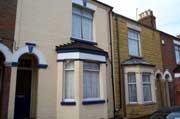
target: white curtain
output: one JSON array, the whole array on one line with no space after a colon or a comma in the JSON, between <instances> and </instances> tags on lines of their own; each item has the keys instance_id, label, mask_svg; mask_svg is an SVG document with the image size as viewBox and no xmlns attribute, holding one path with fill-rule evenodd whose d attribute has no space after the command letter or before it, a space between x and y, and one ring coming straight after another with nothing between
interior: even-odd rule
<instances>
[{"instance_id":1,"label":"white curtain","mask_svg":"<svg viewBox=\"0 0 180 119\"><path fill-rule=\"evenodd\" d=\"M81 10L75 7L73 7L72 23L72 36L76 38L82 38L82 34L81 31L82 33L81 24L82 17L81 14Z\"/></svg>"},{"instance_id":2,"label":"white curtain","mask_svg":"<svg viewBox=\"0 0 180 119\"><path fill-rule=\"evenodd\" d=\"M83 70L84 68L83 79L83 96L85 99L90 98L99 98L100 96L100 90L99 75L99 66L97 64L89 63L84 63Z\"/></svg>"},{"instance_id":3,"label":"white curtain","mask_svg":"<svg viewBox=\"0 0 180 119\"><path fill-rule=\"evenodd\" d=\"M64 98L67 99L74 99L74 66L73 62L69 62L71 63L66 63L65 66L65 75L64 78L65 76L64 83Z\"/></svg>"},{"instance_id":4,"label":"white curtain","mask_svg":"<svg viewBox=\"0 0 180 119\"><path fill-rule=\"evenodd\" d=\"M150 73L143 73L142 77L143 83L143 90L144 102L151 101L152 101L152 97L151 86L150 74L151 75Z\"/></svg>"},{"instance_id":5,"label":"white curtain","mask_svg":"<svg viewBox=\"0 0 180 119\"><path fill-rule=\"evenodd\" d=\"M136 74L134 73L128 73L128 92L129 102L137 102L137 95L136 82Z\"/></svg>"},{"instance_id":6,"label":"white curtain","mask_svg":"<svg viewBox=\"0 0 180 119\"><path fill-rule=\"evenodd\" d=\"M72 22L72 35L73 37L85 40L92 40L93 22L93 13L87 10L73 6Z\"/></svg>"},{"instance_id":7,"label":"white curtain","mask_svg":"<svg viewBox=\"0 0 180 119\"><path fill-rule=\"evenodd\" d=\"M83 39L88 40L92 40L92 30L93 22L93 18L92 14L86 11L83 11L82 25L83 27L82 26L83 30Z\"/></svg>"},{"instance_id":8,"label":"white curtain","mask_svg":"<svg viewBox=\"0 0 180 119\"><path fill-rule=\"evenodd\" d=\"M138 37L139 33L133 30L130 30L129 28L128 33L128 43L129 51L130 55L137 56L141 55L140 54L139 49L139 38Z\"/></svg>"}]
</instances>

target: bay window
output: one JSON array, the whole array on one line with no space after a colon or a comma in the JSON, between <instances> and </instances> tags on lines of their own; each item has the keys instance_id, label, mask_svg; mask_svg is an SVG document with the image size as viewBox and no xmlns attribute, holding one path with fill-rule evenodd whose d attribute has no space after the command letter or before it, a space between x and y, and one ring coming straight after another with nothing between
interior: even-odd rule
<instances>
[{"instance_id":1,"label":"bay window","mask_svg":"<svg viewBox=\"0 0 180 119\"><path fill-rule=\"evenodd\" d=\"M64 63L64 101L72 101L74 98L74 62L72 61L68 61Z\"/></svg>"},{"instance_id":2,"label":"bay window","mask_svg":"<svg viewBox=\"0 0 180 119\"><path fill-rule=\"evenodd\" d=\"M86 99L93 99L100 98L100 75L99 77L100 71L99 71L100 69L100 65L96 63L90 63L84 62L83 65L83 98Z\"/></svg>"},{"instance_id":3,"label":"bay window","mask_svg":"<svg viewBox=\"0 0 180 119\"><path fill-rule=\"evenodd\" d=\"M75 5L73 5L72 14L72 37L75 38L79 39L84 40L92 41L93 37L93 12L87 9L79 7Z\"/></svg>"},{"instance_id":4,"label":"bay window","mask_svg":"<svg viewBox=\"0 0 180 119\"><path fill-rule=\"evenodd\" d=\"M143 98L144 102L152 102L152 98L151 85L151 79L150 78L151 74L149 73L142 73L142 78L143 92Z\"/></svg>"},{"instance_id":5,"label":"bay window","mask_svg":"<svg viewBox=\"0 0 180 119\"><path fill-rule=\"evenodd\" d=\"M139 39L140 41L139 36L139 32L131 29L128 29L128 44L129 54L133 56L140 56L140 42Z\"/></svg>"},{"instance_id":6,"label":"bay window","mask_svg":"<svg viewBox=\"0 0 180 119\"><path fill-rule=\"evenodd\" d=\"M134 73L128 73L128 93L129 103L136 103L137 101L137 95L136 82L136 74Z\"/></svg>"}]
</instances>

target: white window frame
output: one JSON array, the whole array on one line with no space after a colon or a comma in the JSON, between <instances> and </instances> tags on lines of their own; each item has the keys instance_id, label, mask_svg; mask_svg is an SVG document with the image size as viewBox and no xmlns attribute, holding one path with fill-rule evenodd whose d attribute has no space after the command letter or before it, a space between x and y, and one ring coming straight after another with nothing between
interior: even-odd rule
<instances>
[{"instance_id":1,"label":"white window frame","mask_svg":"<svg viewBox=\"0 0 180 119\"><path fill-rule=\"evenodd\" d=\"M124 69L125 85L126 102L127 106L129 103L130 105L133 104L131 105L136 104L143 104L141 105L146 104L144 105L149 104L156 103L156 94L155 79L154 67L137 66L125 66ZM137 102L133 103L130 103L129 100L128 83L128 76L127 74L132 72L135 72L136 74L136 82L137 98ZM151 91L152 101L150 102L144 102L143 92L142 81L142 73L144 72L152 74L150 75L151 85Z\"/></svg>"},{"instance_id":2,"label":"white window frame","mask_svg":"<svg viewBox=\"0 0 180 119\"><path fill-rule=\"evenodd\" d=\"M81 12L81 14L79 14L73 11L73 9L72 10L72 38L73 38L77 39L91 42L95 42L93 38L94 24L94 11L90 10L86 8L81 7L77 5L73 4L72 7L73 8L76 8L80 10ZM80 23L81 27L81 36L79 37L73 36L73 14L77 15L81 17L81 25ZM91 31L91 39L85 39L83 36L83 24L82 19L84 18L88 19L92 21L91 28L92 28ZM85 16L83 14L84 11L89 13L92 14L92 18Z\"/></svg>"},{"instance_id":3,"label":"white window frame","mask_svg":"<svg viewBox=\"0 0 180 119\"><path fill-rule=\"evenodd\" d=\"M144 104L148 103L146 104L151 103L153 102L153 98L152 87L152 82L151 73L149 72L142 72L142 77L141 75L142 81L141 79L142 83L142 100ZM144 89L143 91L144 87L144 84L149 84L150 86L151 96L151 100L147 101L144 100ZM143 75L149 75L149 79L150 78L149 80L151 81L147 82L143 82Z\"/></svg>"},{"instance_id":4,"label":"white window frame","mask_svg":"<svg viewBox=\"0 0 180 119\"><path fill-rule=\"evenodd\" d=\"M128 96L128 103L131 104L137 104L138 102L138 98L137 91L137 87L136 74L135 72L128 72L127 75L127 82ZM129 92L129 85L135 85L136 87L136 99L137 101L134 102L130 101ZM135 82L133 83L129 83L128 78L129 80L129 74L134 74L135 76Z\"/></svg>"},{"instance_id":5,"label":"white window frame","mask_svg":"<svg viewBox=\"0 0 180 119\"><path fill-rule=\"evenodd\" d=\"M64 74L63 79L63 86L64 84L63 89L63 101L66 102L74 102L75 100L75 85L74 88L74 93L73 91L74 95L73 93L73 98L66 98L65 95L66 91L65 93L65 85L66 87L65 83L66 77L65 78L66 74L65 75L66 71L73 71L74 75L73 73L74 77L74 79L72 80L74 80L72 85L74 85L75 81L75 62L73 61L65 61L63 64L63 76ZM69 69L66 69L65 65L67 65L65 64L70 62L74 63L73 64L73 68Z\"/></svg>"},{"instance_id":6,"label":"white window frame","mask_svg":"<svg viewBox=\"0 0 180 119\"><path fill-rule=\"evenodd\" d=\"M101 99L101 89L100 82L101 84L100 79L101 81L100 77L100 69L101 71L100 63L94 62L92 62L84 61L83 64L84 65L84 63L88 63L97 64L99 65L99 69L98 70L86 69L85 71L96 72L98 72L99 74L99 97L93 98L87 97L86 99L84 96L84 83L83 84L83 101L90 101L97 100ZM84 66L83 67L83 75L84 75ZM84 76L83 77L83 81L81 82L85 82L84 81Z\"/></svg>"},{"instance_id":7,"label":"white window frame","mask_svg":"<svg viewBox=\"0 0 180 119\"><path fill-rule=\"evenodd\" d=\"M141 49L140 35L140 31L138 31L134 29L128 28L128 52L130 56L141 57L142 56ZM133 40L137 42L138 42L138 56L130 53L129 42L129 40ZM129 38L129 31L134 32L136 32L138 35L138 39L135 39Z\"/></svg>"}]
</instances>

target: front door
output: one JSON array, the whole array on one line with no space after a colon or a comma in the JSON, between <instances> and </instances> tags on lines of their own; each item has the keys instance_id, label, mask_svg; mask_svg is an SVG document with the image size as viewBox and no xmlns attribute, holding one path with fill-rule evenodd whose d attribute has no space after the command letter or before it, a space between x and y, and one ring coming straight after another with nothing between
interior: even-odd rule
<instances>
[{"instance_id":1,"label":"front door","mask_svg":"<svg viewBox=\"0 0 180 119\"><path fill-rule=\"evenodd\" d=\"M18 68L17 75L16 88L15 105L14 119L25 119L30 117L30 109L31 93L31 86L32 72L31 70L19 69Z\"/></svg>"}]
</instances>

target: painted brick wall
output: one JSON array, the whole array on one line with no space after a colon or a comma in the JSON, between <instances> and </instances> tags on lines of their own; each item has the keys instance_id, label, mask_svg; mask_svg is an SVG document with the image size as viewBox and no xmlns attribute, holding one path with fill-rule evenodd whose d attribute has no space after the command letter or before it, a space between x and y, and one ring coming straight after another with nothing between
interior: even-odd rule
<instances>
[{"instance_id":1,"label":"painted brick wall","mask_svg":"<svg viewBox=\"0 0 180 119\"><path fill-rule=\"evenodd\" d=\"M114 70L115 90L115 103L117 108L121 108L119 112L120 113L124 112L122 108L124 103L125 98L123 86L124 82L123 81L123 77L122 68L119 64L118 66L118 57L120 57L120 64L124 61L130 58L128 51L128 31L127 22L131 23L133 22L123 17L116 15L114 15L113 18L113 34L114 38L113 40L114 60ZM132 23L139 26L137 27L141 27L140 39L141 45L142 58L148 61L152 64L156 65L156 69L161 69L162 71L162 59L161 52L160 37L159 33L150 29L140 25L135 22ZM125 106L127 113L128 117L132 117L146 115L151 113L157 109L158 108L158 104L152 104L150 105L129 105ZM119 18L118 19L118 24L119 30L117 30L117 23L115 23L115 17ZM118 43L117 32L119 35L119 41ZM120 78L119 80L119 76L120 74ZM118 47L119 45L119 49ZM119 51L119 55L118 53Z\"/></svg>"}]
</instances>

